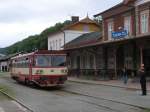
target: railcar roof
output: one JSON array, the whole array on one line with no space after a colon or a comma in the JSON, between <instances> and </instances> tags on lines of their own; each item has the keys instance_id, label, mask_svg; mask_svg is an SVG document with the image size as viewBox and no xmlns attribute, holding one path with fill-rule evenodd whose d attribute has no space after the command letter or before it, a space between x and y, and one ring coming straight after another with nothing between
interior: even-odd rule
<instances>
[{"instance_id":1,"label":"railcar roof","mask_svg":"<svg viewBox=\"0 0 150 112\"><path fill-rule=\"evenodd\" d=\"M39 51L35 52L35 54L65 54L65 51L62 50L58 51L54 50L50 51L44 50Z\"/></svg>"},{"instance_id":2,"label":"railcar roof","mask_svg":"<svg viewBox=\"0 0 150 112\"><path fill-rule=\"evenodd\" d=\"M65 52L63 51L51 51L44 50L40 51L37 51L29 53L23 54L19 54L16 56L10 59L14 59L22 57L26 57L32 55L36 54L34 55L39 54L52 54L65 55Z\"/></svg>"},{"instance_id":3,"label":"railcar roof","mask_svg":"<svg viewBox=\"0 0 150 112\"><path fill-rule=\"evenodd\" d=\"M16 59L17 58L29 56L34 54L34 52L30 53L24 54L20 54L10 59Z\"/></svg>"}]
</instances>

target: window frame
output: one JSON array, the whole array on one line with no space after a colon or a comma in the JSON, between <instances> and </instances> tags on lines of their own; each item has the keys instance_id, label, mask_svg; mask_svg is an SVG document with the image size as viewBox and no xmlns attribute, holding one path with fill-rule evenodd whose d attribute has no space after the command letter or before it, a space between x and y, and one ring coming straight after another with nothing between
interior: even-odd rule
<instances>
[{"instance_id":1,"label":"window frame","mask_svg":"<svg viewBox=\"0 0 150 112\"><path fill-rule=\"evenodd\" d=\"M128 36L131 36L132 34L132 16L130 14L129 16L125 16L124 19L124 30L127 30L128 34Z\"/></svg>"},{"instance_id":2,"label":"window frame","mask_svg":"<svg viewBox=\"0 0 150 112\"><path fill-rule=\"evenodd\" d=\"M61 44L62 46L61 42L62 44L62 39L59 39L59 50L61 50L61 46L62 48Z\"/></svg>"},{"instance_id":3,"label":"window frame","mask_svg":"<svg viewBox=\"0 0 150 112\"><path fill-rule=\"evenodd\" d=\"M109 20L107 24L107 28L108 32L107 30L108 40L112 40L112 33L114 30L114 21L112 19L110 22ZM110 29L111 27L111 31Z\"/></svg>"},{"instance_id":4,"label":"window frame","mask_svg":"<svg viewBox=\"0 0 150 112\"><path fill-rule=\"evenodd\" d=\"M149 31L149 10L143 10L145 11L141 11L140 14L140 30L141 34L148 33ZM147 15L147 19L146 17ZM143 17L145 18L142 18Z\"/></svg>"}]
</instances>

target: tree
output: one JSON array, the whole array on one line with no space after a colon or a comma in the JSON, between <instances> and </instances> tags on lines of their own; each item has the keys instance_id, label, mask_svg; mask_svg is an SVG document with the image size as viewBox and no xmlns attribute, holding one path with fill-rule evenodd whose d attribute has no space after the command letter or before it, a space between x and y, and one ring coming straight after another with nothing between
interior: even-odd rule
<instances>
[{"instance_id":1,"label":"tree","mask_svg":"<svg viewBox=\"0 0 150 112\"><path fill-rule=\"evenodd\" d=\"M60 30L65 26L71 24L71 21L67 20L65 21L63 22L65 23L60 23L60 22L55 24L55 25L48 28L47 28L39 34L38 35L34 35L30 36L27 38L21 41L17 42L14 44L5 48L0 48L0 53L11 54L19 52L30 52L36 49L43 50L43 49L47 49L47 45L48 47L47 42L48 36L51 32L52 33L56 32Z\"/></svg>"}]
</instances>

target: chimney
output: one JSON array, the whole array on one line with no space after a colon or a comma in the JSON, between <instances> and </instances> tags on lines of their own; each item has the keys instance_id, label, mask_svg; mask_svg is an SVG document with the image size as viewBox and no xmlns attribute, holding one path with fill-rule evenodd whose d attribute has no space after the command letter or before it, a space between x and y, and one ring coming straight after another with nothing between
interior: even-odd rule
<instances>
[{"instance_id":1,"label":"chimney","mask_svg":"<svg viewBox=\"0 0 150 112\"><path fill-rule=\"evenodd\" d=\"M72 23L80 22L79 21L79 16L73 16L71 17Z\"/></svg>"},{"instance_id":2,"label":"chimney","mask_svg":"<svg viewBox=\"0 0 150 112\"><path fill-rule=\"evenodd\" d=\"M134 2L136 0L123 0L124 4L126 5L130 3L130 2Z\"/></svg>"}]
</instances>

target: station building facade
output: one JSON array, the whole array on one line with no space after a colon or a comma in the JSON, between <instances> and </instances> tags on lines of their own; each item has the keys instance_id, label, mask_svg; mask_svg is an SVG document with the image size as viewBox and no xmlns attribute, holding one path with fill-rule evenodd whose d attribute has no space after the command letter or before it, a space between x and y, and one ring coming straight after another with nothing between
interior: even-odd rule
<instances>
[{"instance_id":1,"label":"station building facade","mask_svg":"<svg viewBox=\"0 0 150 112\"><path fill-rule=\"evenodd\" d=\"M4 56L0 58L0 72L8 72L9 70L10 61L10 57L8 56Z\"/></svg>"},{"instance_id":2,"label":"station building facade","mask_svg":"<svg viewBox=\"0 0 150 112\"><path fill-rule=\"evenodd\" d=\"M95 75L96 76L102 76L107 77L110 79L119 78L121 77L122 69L126 67L128 71L129 76L133 77L136 76L138 71L141 64L145 64L145 69L148 75L150 76L150 25L150 1L148 0L124 0L124 1L117 5L105 11L95 15L93 16L96 18L102 17L102 24L103 30L101 34L99 41L96 42L91 44L85 41L86 45L82 46L82 42L79 47L71 47L71 42L70 45L66 46L66 50L67 50L70 58L70 62L72 63L76 62L76 65L70 67L71 72L72 71L76 69L77 73L81 74L83 70L85 71L92 71ZM93 66L86 68L86 70L85 70L82 68L84 61L85 57L81 55L84 54L88 54L84 52L89 52L93 54L94 54L94 59L90 58L88 58L88 59ZM76 56L75 60L71 59L73 55L74 58ZM90 36L93 38L95 37ZM72 48L72 50L68 50L71 49Z\"/></svg>"},{"instance_id":3,"label":"station building facade","mask_svg":"<svg viewBox=\"0 0 150 112\"><path fill-rule=\"evenodd\" d=\"M6 55L2 55L4 56L0 57L0 72L9 72L11 64L11 58L16 56L20 54L21 53L15 53L17 54Z\"/></svg>"},{"instance_id":4,"label":"station building facade","mask_svg":"<svg viewBox=\"0 0 150 112\"><path fill-rule=\"evenodd\" d=\"M91 33L87 33L82 35L77 38L66 44L65 49L67 53L67 63L69 71L69 75L74 76L81 77L86 78L84 77L91 78L97 78L102 76L97 74L103 74L104 62L103 58L103 54L102 51L103 51L102 47L96 46L97 43L98 45L101 40L102 42L102 33L100 32L93 32ZM94 77L92 76L90 75L94 75Z\"/></svg>"}]
</instances>

